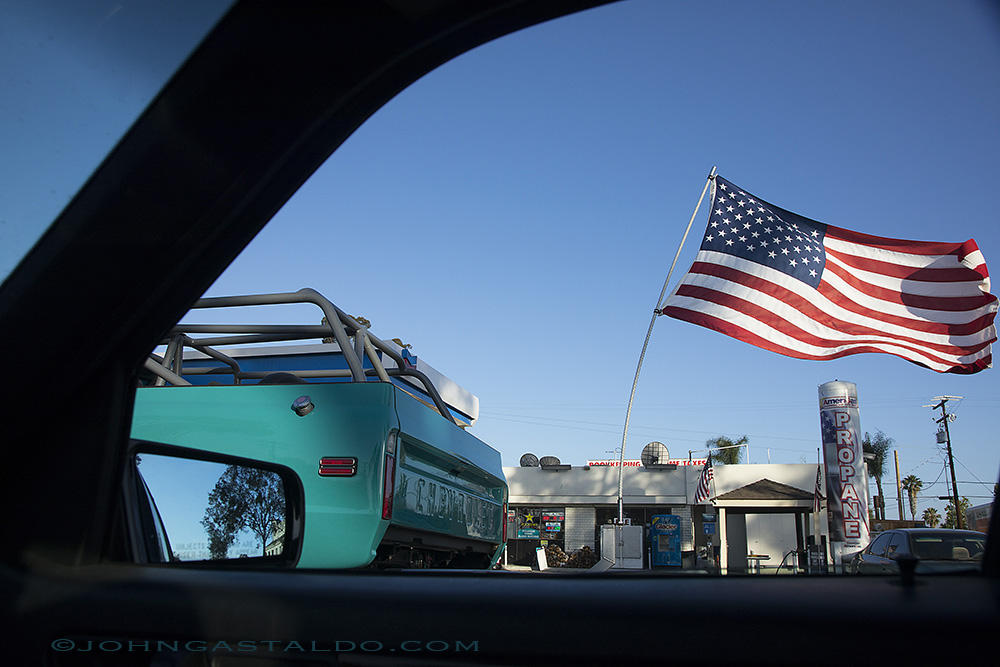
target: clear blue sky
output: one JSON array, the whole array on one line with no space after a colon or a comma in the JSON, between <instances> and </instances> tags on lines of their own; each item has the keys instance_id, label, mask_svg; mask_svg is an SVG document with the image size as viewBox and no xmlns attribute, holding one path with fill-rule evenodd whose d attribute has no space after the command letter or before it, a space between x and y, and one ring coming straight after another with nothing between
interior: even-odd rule
<instances>
[{"instance_id":1,"label":"clear blue sky","mask_svg":"<svg viewBox=\"0 0 1000 667\"><path fill-rule=\"evenodd\" d=\"M882 236L941 241L975 238L991 266L1000 267L1000 229L996 223L995 188L1000 141L1000 12L987 1L716 2L707 3L630 0L545 24L480 47L427 75L379 111L314 175L207 293L212 295L316 288L350 313L366 315L381 338L402 337L419 355L481 397L481 419L472 432L501 451L506 466L528 451L578 464L616 449L638 354L664 275L711 166L750 192L789 210L828 223ZM784 358L689 324L661 317L656 325L638 390L626 456L636 458L646 441L661 440L676 457L718 435L750 435L754 461L813 462L820 441L816 386L835 377L859 384L863 430L881 429L896 439L902 472L923 478L926 496L945 494L931 411L921 407L938 394L962 395L952 427L959 481L973 504L984 503L1000 469L1000 447L992 419L1000 405L996 368L971 377L941 375L887 355L858 355L829 363ZM124 66L128 81L87 111L99 119L160 85L167 60L150 58ZM675 277L690 265L708 214L703 205ZM64 160L70 183L97 164L91 156ZM178 19L164 25L182 45L197 39ZM128 17L128 6L119 14L98 13L102 29ZM31 171L9 168L4 173L28 189ZM99 67L82 60L73 77L82 82ZM0 211L0 222L22 219L16 202ZM90 52L103 41L98 33L78 40ZM40 84L16 79L21 94ZM58 211L62 189L48 208ZM320 315L298 310L309 322Z\"/></svg>"}]
</instances>

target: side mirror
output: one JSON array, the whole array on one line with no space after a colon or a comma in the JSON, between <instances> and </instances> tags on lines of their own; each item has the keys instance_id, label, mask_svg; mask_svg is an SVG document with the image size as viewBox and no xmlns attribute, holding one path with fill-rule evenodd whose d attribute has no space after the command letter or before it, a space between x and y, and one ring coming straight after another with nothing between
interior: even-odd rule
<instances>
[{"instance_id":1,"label":"side mirror","mask_svg":"<svg viewBox=\"0 0 1000 667\"><path fill-rule=\"evenodd\" d=\"M264 464L216 457L220 461L197 458L201 452L193 452L189 458L179 451L176 455L163 453L164 447L155 445L153 452L143 449L133 454L134 474L144 494L128 501L139 509L133 513L135 533L145 536L156 536L154 548L145 548L146 557L136 554L140 562L196 562L219 565L257 566L262 565L293 566L297 559L299 523L296 519L296 480L290 471L284 474Z\"/></svg>"}]
</instances>

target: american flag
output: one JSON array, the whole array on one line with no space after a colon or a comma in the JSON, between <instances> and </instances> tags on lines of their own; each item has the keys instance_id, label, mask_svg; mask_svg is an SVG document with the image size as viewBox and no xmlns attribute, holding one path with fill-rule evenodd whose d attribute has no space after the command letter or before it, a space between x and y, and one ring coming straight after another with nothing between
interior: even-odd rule
<instances>
[{"instance_id":1,"label":"american flag","mask_svg":"<svg viewBox=\"0 0 1000 667\"><path fill-rule=\"evenodd\" d=\"M816 480L814 490L814 498L813 511L817 512L821 511L822 505L822 501L824 498L822 491L821 482L822 481L821 464L818 463Z\"/></svg>"},{"instance_id":2,"label":"american flag","mask_svg":"<svg viewBox=\"0 0 1000 667\"><path fill-rule=\"evenodd\" d=\"M973 240L957 243L920 242L877 237L813 221L770 204L717 176L712 185L712 209L703 242L693 265L663 306L662 314L704 326L768 350L803 359L828 360L865 352L890 353L939 372L974 373L991 366L991 343L997 339L993 323L998 299L989 292L989 276L984 258Z\"/></svg>"},{"instance_id":3,"label":"american flag","mask_svg":"<svg viewBox=\"0 0 1000 667\"><path fill-rule=\"evenodd\" d=\"M700 479L694 499L694 504L699 504L707 502L710 496L710 483L714 476L711 457L709 457L704 465Z\"/></svg>"}]
</instances>

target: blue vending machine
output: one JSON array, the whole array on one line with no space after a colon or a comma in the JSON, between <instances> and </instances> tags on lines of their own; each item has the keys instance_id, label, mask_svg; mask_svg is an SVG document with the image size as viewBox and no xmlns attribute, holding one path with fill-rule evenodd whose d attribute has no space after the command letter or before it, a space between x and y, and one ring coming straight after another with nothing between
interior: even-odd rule
<instances>
[{"instance_id":1,"label":"blue vending machine","mask_svg":"<svg viewBox=\"0 0 1000 667\"><path fill-rule=\"evenodd\" d=\"M650 534L651 556L651 567L660 567L671 566L678 567L682 566L681 551L681 520L679 516L673 515L656 515L651 518Z\"/></svg>"}]
</instances>

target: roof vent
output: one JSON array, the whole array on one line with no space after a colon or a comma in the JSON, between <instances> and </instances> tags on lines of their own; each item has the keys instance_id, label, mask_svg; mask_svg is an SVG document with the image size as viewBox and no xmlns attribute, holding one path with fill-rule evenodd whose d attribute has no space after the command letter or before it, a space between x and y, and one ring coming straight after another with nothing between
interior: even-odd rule
<instances>
[{"instance_id":1,"label":"roof vent","mask_svg":"<svg viewBox=\"0 0 1000 667\"><path fill-rule=\"evenodd\" d=\"M530 453L525 453L520 459L519 463L521 467L539 467L540 463L538 458L534 454Z\"/></svg>"}]
</instances>

